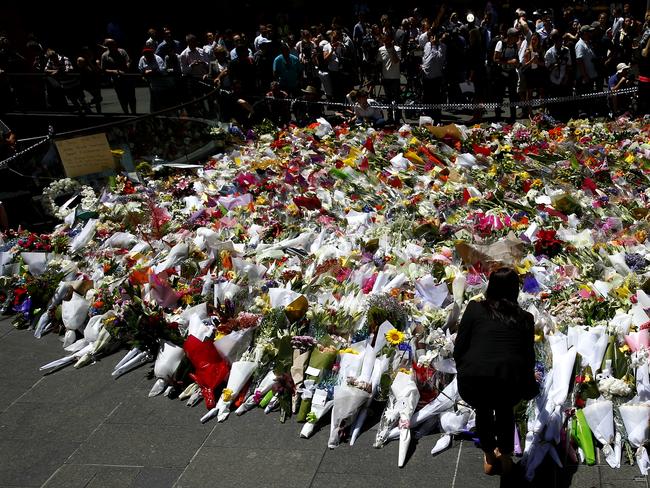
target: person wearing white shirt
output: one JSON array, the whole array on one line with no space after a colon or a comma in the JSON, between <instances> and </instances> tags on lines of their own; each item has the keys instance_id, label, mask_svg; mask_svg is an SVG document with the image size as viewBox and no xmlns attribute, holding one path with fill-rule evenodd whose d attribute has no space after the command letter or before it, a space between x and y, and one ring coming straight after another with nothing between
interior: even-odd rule
<instances>
[{"instance_id":1,"label":"person wearing white shirt","mask_svg":"<svg viewBox=\"0 0 650 488\"><path fill-rule=\"evenodd\" d=\"M215 36L213 32L206 32L205 38L207 43L202 47L203 51L209 62L214 60L213 55L213 50L217 43Z\"/></svg>"},{"instance_id":2,"label":"person wearing white shirt","mask_svg":"<svg viewBox=\"0 0 650 488\"><path fill-rule=\"evenodd\" d=\"M354 103L353 110L355 115L353 120L358 124L370 123L375 128L383 127L385 123L382 111L377 107L372 104L373 100L368 100L368 93L364 90L359 90L356 95L356 102Z\"/></svg>"},{"instance_id":3,"label":"person wearing white shirt","mask_svg":"<svg viewBox=\"0 0 650 488\"><path fill-rule=\"evenodd\" d=\"M267 29L265 25L260 25L259 30L259 34L255 38L253 42L254 49L256 52L260 50L260 46L263 41L265 42L268 41L267 34Z\"/></svg>"},{"instance_id":4,"label":"person wearing white shirt","mask_svg":"<svg viewBox=\"0 0 650 488\"><path fill-rule=\"evenodd\" d=\"M198 42L196 36L189 33L186 37L187 48L179 55L180 60L181 72L185 81L185 85L189 99L201 97L205 90L200 82L208 79L209 67L209 59L201 48L197 48Z\"/></svg>"},{"instance_id":5,"label":"person wearing white shirt","mask_svg":"<svg viewBox=\"0 0 650 488\"><path fill-rule=\"evenodd\" d=\"M204 52L203 49L197 47L198 43L197 37L190 33L186 38L187 46L181 53L180 56L181 71L183 75L190 76L197 78L201 78L208 73L208 67L209 61Z\"/></svg>"},{"instance_id":6,"label":"person wearing white shirt","mask_svg":"<svg viewBox=\"0 0 650 488\"><path fill-rule=\"evenodd\" d=\"M151 73L161 73L165 72L165 64L162 58L154 53L154 48L146 47L142 50L142 55L138 63L138 69L142 74L147 75Z\"/></svg>"},{"instance_id":7,"label":"person wearing white shirt","mask_svg":"<svg viewBox=\"0 0 650 488\"><path fill-rule=\"evenodd\" d=\"M246 45L246 39L242 35L236 34L238 35L234 35L232 39L234 43L234 47L230 50L229 55L231 62L238 58L237 47L241 45L243 46ZM248 57L251 58L253 57L253 51L248 47Z\"/></svg>"},{"instance_id":8,"label":"person wearing white shirt","mask_svg":"<svg viewBox=\"0 0 650 488\"><path fill-rule=\"evenodd\" d=\"M423 104L437 104L442 102L443 70L446 59L446 46L438 41L437 34L432 34L429 41L425 44L421 68L423 75ZM440 108L432 111L434 121L440 120Z\"/></svg>"},{"instance_id":9,"label":"person wearing white shirt","mask_svg":"<svg viewBox=\"0 0 650 488\"><path fill-rule=\"evenodd\" d=\"M164 59L154 53L154 48L150 47L145 47L142 52L142 55L138 63L138 70L142 73L149 83L150 95L150 112L152 113L161 110L166 106L167 92L170 86L167 79Z\"/></svg>"},{"instance_id":10,"label":"person wearing white shirt","mask_svg":"<svg viewBox=\"0 0 650 488\"><path fill-rule=\"evenodd\" d=\"M329 66L336 64L338 67L338 61L335 54L334 54L330 43L325 38L318 43L318 55L321 60L317 69L317 74L322 86L323 91L328 99L332 100L334 95L334 91L331 74L330 75Z\"/></svg>"},{"instance_id":11,"label":"person wearing white shirt","mask_svg":"<svg viewBox=\"0 0 650 488\"><path fill-rule=\"evenodd\" d=\"M383 39L383 45L378 49L377 60L381 67L382 77L382 83L387 101L389 103L399 103L401 93L401 49L394 44L392 35L388 34L384 34ZM395 110L389 109L388 114L388 123L399 120L401 113L398 109Z\"/></svg>"},{"instance_id":12,"label":"person wearing white shirt","mask_svg":"<svg viewBox=\"0 0 650 488\"><path fill-rule=\"evenodd\" d=\"M594 83L597 77L597 71L594 62L596 56L591 46L591 34L594 29L590 26L586 25L581 27L580 32L580 38L575 46L575 53L577 69L576 73L579 85L583 91L593 89Z\"/></svg>"},{"instance_id":13,"label":"person wearing white shirt","mask_svg":"<svg viewBox=\"0 0 650 488\"><path fill-rule=\"evenodd\" d=\"M549 71L550 87L552 92L551 96L562 96L559 92L564 92L567 87L570 88L568 72L572 65L572 61L569 48L564 45L562 36L558 30L554 29L550 32L550 37L553 44L545 53L545 63Z\"/></svg>"},{"instance_id":14,"label":"person wearing white shirt","mask_svg":"<svg viewBox=\"0 0 650 488\"><path fill-rule=\"evenodd\" d=\"M576 72L576 87L575 85L576 94L584 94L592 92L596 90L596 82L598 75L595 63L596 55L591 44L591 37L594 29L589 25L585 25L580 28L580 38L575 46ZM586 116L597 109L593 100L583 100L581 104L579 115Z\"/></svg>"}]
</instances>

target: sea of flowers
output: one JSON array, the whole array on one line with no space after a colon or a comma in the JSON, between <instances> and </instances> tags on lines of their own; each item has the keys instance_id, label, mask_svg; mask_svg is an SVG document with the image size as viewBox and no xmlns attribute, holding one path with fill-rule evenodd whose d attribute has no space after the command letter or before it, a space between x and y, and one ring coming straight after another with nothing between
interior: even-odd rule
<instances>
[{"instance_id":1,"label":"sea of flowers","mask_svg":"<svg viewBox=\"0 0 650 488\"><path fill-rule=\"evenodd\" d=\"M241 415L256 407L302 423L295 435L307 438L329 424L329 448L356 440L359 435L374 435L376 448L392 440L399 441L399 466L403 466L411 438L442 432L431 454L447 449L455 435L473 436L474 414L457 393L453 352L458 321L468 301L482 298L490 270L503 265L515 267L522 280L521 306L535 315L538 397L517 406L516 448L530 480L547 455L558 464L595 463L599 452L612 468L631 462L647 475L650 409L649 351L650 303L650 189L650 121L621 119L604 123L578 119L565 125L540 116L529 124L431 127L402 126L397 132L332 126L323 119L305 128L235 132L237 144L195 168L140 164L137 172L111 178L102 190L64 181L45 191L51 213L65 220L49 235L15 232L4 237L0 255L3 313L16 313L15 327L32 329L38 339L47 332L61 334L65 350L60 359L41 366L45 372L68 366L79 368L120 349L127 353L112 372L115 378L149 362L156 380L149 396L163 394L195 406L202 401L207 408L196 420L225 422L231 412ZM371 412L382 411L376 432L362 429Z\"/></svg>"}]
</instances>

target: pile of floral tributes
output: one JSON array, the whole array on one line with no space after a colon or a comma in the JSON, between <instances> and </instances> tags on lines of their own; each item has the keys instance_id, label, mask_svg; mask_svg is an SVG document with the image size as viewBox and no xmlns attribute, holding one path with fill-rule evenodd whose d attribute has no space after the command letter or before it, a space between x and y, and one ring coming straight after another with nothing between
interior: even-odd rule
<instances>
[{"instance_id":1,"label":"pile of floral tributes","mask_svg":"<svg viewBox=\"0 0 650 488\"><path fill-rule=\"evenodd\" d=\"M66 220L50 235L6 235L1 256L6 311L17 311L16 326L32 328L38 338L50 330L64 335L65 356L41 368L81 367L119 348L129 351L113 371L115 377L151 361L156 381L149 395L165 394L193 405L203 400L207 409L200 422L215 418L220 422L258 407L304 423L299 434L305 438L330 423L329 447L355 442L369 413L383 407L376 434L376 448L394 439L400 442L398 465L403 466L410 439L435 431L444 433L431 452L444 450L456 434L471 435L473 412L458 396L452 355L457 322L469 300L481 299L490 269L503 264L515 267L524 285L520 303L535 316L540 396L518 408L517 447L529 479L547 455L557 463L595 463L598 448L610 466L637 462L643 475L649 470L650 381L648 374L650 310L650 189L650 126L646 120L593 123L582 119L563 126L541 118L528 126L402 127L397 133L329 126L323 119L311 126L264 134L248 132L236 147L207 161L200 169L139 166L137 174L116 177L95 196L87 189L63 205L51 191L52 211Z\"/></svg>"}]
</instances>

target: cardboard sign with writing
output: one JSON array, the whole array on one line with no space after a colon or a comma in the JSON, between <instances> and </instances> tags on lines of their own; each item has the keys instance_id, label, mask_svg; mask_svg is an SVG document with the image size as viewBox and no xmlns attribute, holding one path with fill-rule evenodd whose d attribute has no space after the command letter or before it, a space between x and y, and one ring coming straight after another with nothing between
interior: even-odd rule
<instances>
[{"instance_id":1,"label":"cardboard sign with writing","mask_svg":"<svg viewBox=\"0 0 650 488\"><path fill-rule=\"evenodd\" d=\"M64 167L65 172L67 177L75 177L104 171L114 169L114 160L105 133L96 134L55 141L58 152Z\"/></svg>"}]
</instances>

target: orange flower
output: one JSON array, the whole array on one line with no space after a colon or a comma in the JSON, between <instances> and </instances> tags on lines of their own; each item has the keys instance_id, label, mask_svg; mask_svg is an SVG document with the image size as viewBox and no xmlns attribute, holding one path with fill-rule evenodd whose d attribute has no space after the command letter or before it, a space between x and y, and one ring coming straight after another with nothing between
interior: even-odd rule
<instances>
[{"instance_id":1,"label":"orange flower","mask_svg":"<svg viewBox=\"0 0 650 488\"><path fill-rule=\"evenodd\" d=\"M232 263L232 259L229 252L224 250L220 253L221 262L224 269L232 269L233 265Z\"/></svg>"},{"instance_id":2,"label":"orange flower","mask_svg":"<svg viewBox=\"0 0 650 488\"><path fill-rule=\"evenodd\" d=\"M145 284L149 282L148 276L150 268L146 268L136 269L132 271L129 280L133 284Z\"/></svg>"}]
</instances>

